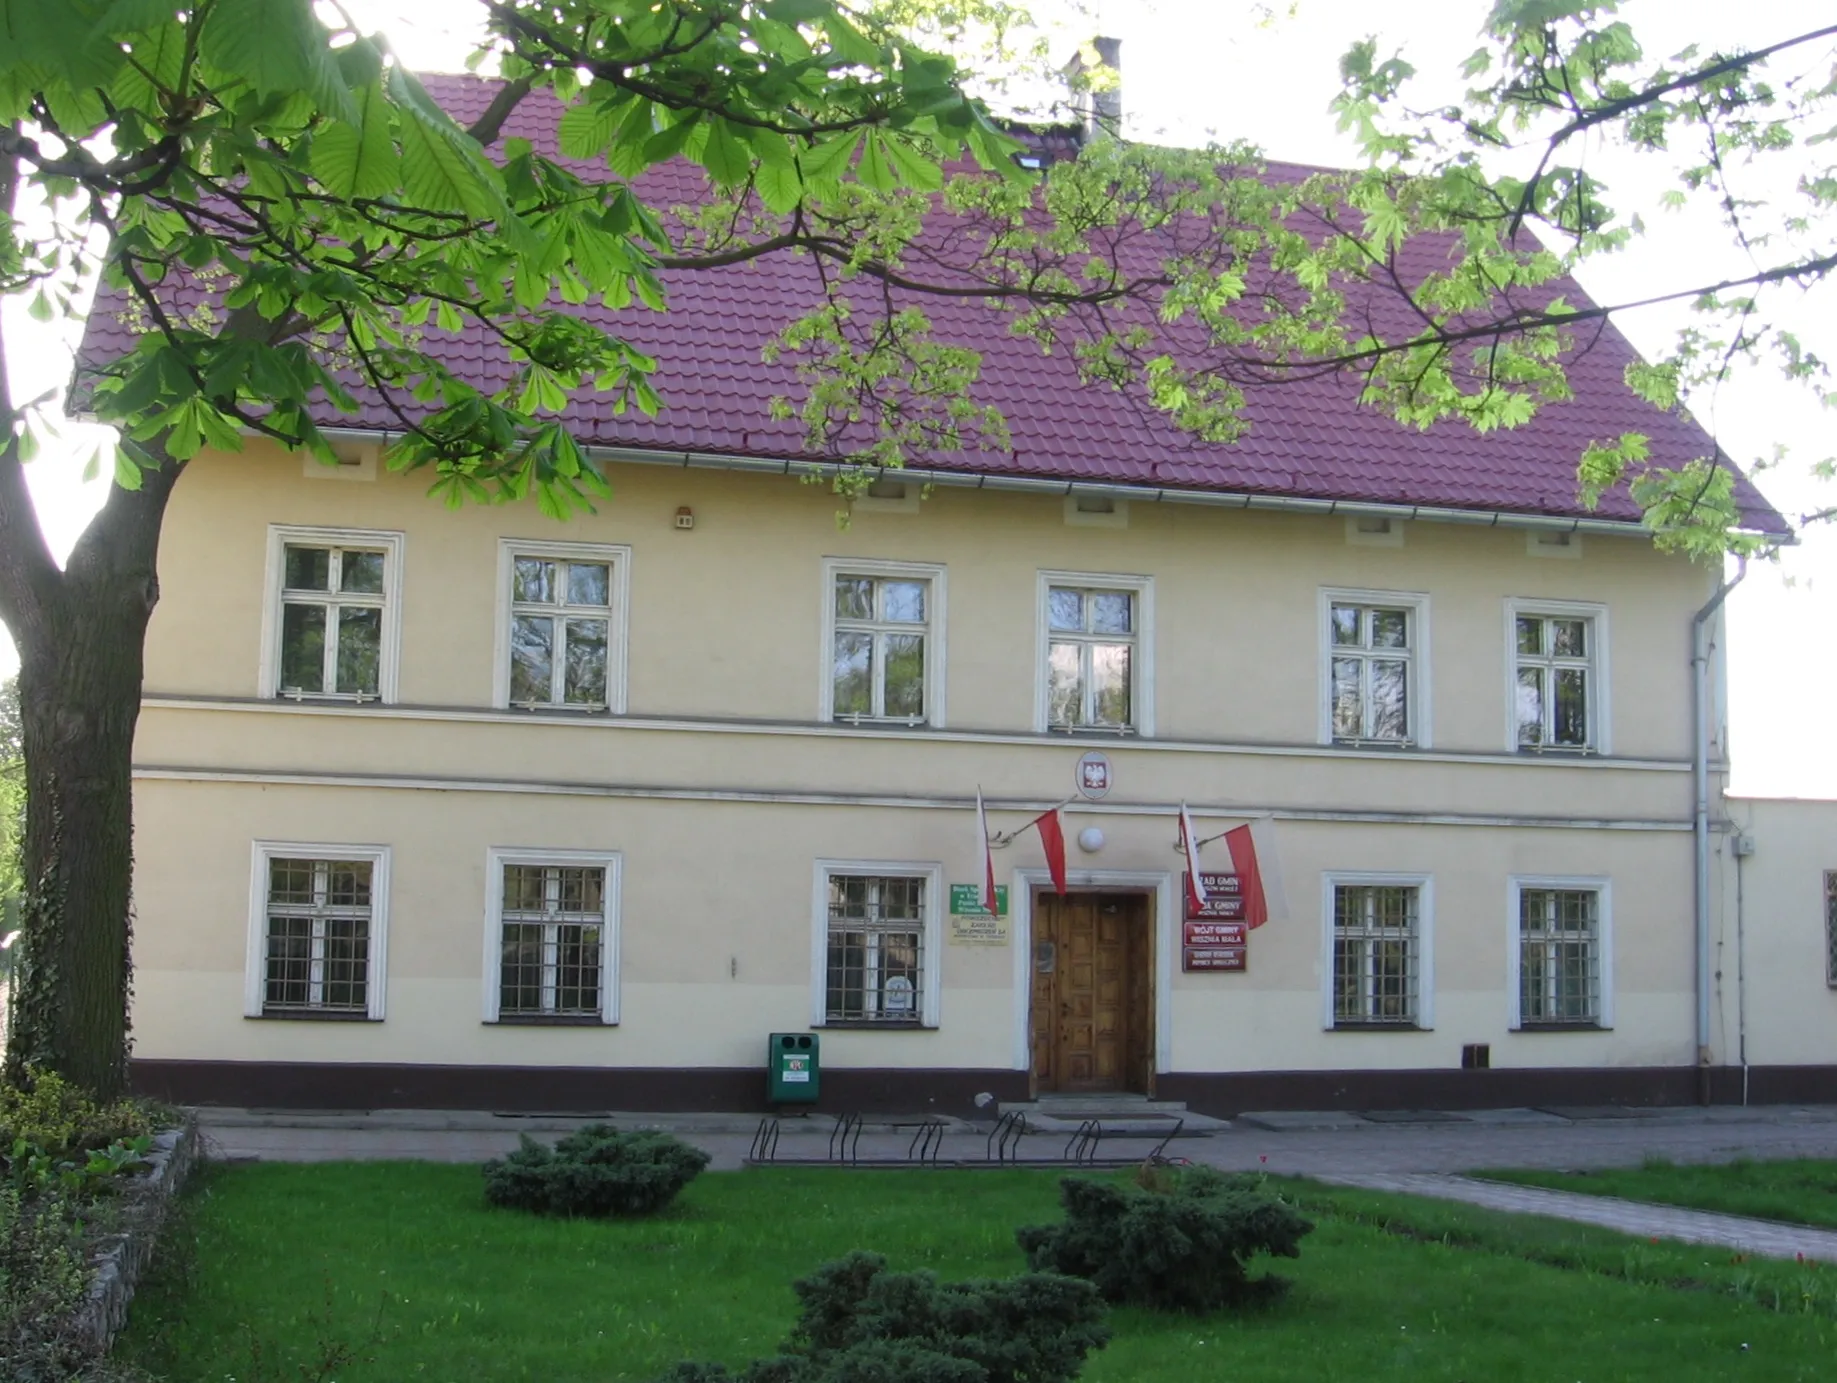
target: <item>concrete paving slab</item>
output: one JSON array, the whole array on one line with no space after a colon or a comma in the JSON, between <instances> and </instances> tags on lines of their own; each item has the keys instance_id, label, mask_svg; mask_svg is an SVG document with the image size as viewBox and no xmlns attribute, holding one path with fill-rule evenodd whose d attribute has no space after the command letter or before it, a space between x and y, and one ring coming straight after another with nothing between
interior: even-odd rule
<instances>
[{"instance_id":1,"label":"concrete paving slab","mask_svg":"<svg viewBox=\"0 0 1837 1383\"><path fill-rule=\"evenodd\" d=\"M1234 1125L1276 1132L1304 1132L1343 1131L1371 1128L1371 1124L1359 1114L1340 1111L1257 1111L1241 1113L1235 1117Z\"/></svg>"},{"instance_id":2,"label":"concrete paving slab","mask_svg":"<svg viewBox=\"0 0 1837 1383\"><path fill-rule=\"evenodd\" d=\"M1613 1106L1550 1106L1541 1107L1543 1111L1573 1122L1617 1120L1653 1120L1657 1112L1648 1108ZM1696 1122L1693 1118L1685 1122Z\"/></svg>"},{"instance_id":3,"label":"concrete paving slab","mask_svg":"<svg viewBox=\"0 0 1837 1383\"><path fill-rule=\"evenodd\" d=\"M1361 1112L1360 1117L1372 1123L1394 1125L1429 1124L1458 1124L1471 1122L1467 1115L1461 1112L1429 1110L1376 1110Z\"/></svg>"},{"instance_id":4,"label":"concrete paving slab","mask_svg":"<svg viewBox=\"0 0 1837 1383\"><path fill-rule=\"evenodd\" d=\"M1568 1126L1571 1121L1547 1111L1530 1108L1507 1108L1501 1109L1465 1111L1466 1122L1489 1127L1501 1127Z\"/></svg>"},{"instance_id":5,"label":"concrete paving slab","mask_svg":"<svg viewBox=\"0 0 1837 1383\"><path fill-rule=\"evenodd\" d=\"M1837 1232L1798 1225L1455 1176L1395 1174L1343 1174L1320 1178L1331 1183L1365 1189L1424 1195L1512 1213L1537 1215L1592 1224L1630 1235L1719 1246L1759 1256L1830 1263L1837 1262Z\"/></svg>"}]
</instances>

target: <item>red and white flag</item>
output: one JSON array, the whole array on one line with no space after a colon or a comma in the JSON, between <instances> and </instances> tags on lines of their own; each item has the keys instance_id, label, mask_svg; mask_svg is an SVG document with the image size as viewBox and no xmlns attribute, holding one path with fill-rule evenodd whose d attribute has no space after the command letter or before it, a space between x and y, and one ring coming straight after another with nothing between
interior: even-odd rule
<instances>
[{"instance_id":1,"label":"red and white flag","mask_svg":"<svg viewBox=\"0 0 1837 1383\"><path fill-rule=\"evenodd\" d=\"M1204 907L1209 899L1200 876L1200 865L1197 840L1187 805L1184 801L1180 804L1179 817L1180 845L1187 863L1186 874L1189 911L1196 912Z\"/></svg>"},{"instance_id":2,"label":"red and white flag","mask_svg":"<svg viewBox=\"0 0 1837 1383\"><path fill-rule=\"evenodd\" d=\"M1063 831L1059 813L1056 808L1043 814L1030 824L1038 828L1048 867L1056 894L1063 897L1067 891L1067 876L1066 855Z\"/></svg>"},{"instance_id":3,"label":"red and white flag","mask_svg":"<svg viewBox=\"0 0 1837 1383\"><path fill-rule=\"evenodd\" d=\"M992 854L984 804L981 792L978 786L976 802L978 844L984 867L984 905L991 916L999 916L998 900Z\"/></svg>"},{"instance_id":4,"label":"red and white flag","mask_svg":"<svg viewBox=\"0 0 1837 1383\"><path fill-rule=\"evenodd\" d=\"M1289 911L1274 840L1273 819L1261 816L1246 825L1234 828L1225 835L1244 904L1244 916L1249 928L1254 929L1273 919L1282 921Z\"/></svg>"}]
</instances>

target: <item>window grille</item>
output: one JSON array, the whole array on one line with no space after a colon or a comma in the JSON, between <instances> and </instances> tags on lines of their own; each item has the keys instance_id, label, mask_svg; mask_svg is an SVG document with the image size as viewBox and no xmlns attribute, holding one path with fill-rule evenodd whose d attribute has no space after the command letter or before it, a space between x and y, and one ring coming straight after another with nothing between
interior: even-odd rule
<instances>
[{"instance_id":1,"label":"window grille","mask_svg":"<svg viewBox=\"0 0 1837 1383\"><path fill-rule=\"evenodd\" d=\"M1600 894L1593 890L1523 888L1519 894L1520 960L1520 1025L1598 1025L1602 1019Z\"/></svg>"},{"instance_id":2,"label":"window grille","mask_svg":"<svg viewBox=\"0 0 1837 1383\"><path fill-rule=\"evenodd\" d=\"M1411 610L1333 602L1329 612L1332 736L1336 741L1405 744L1413 739L1413 687L1414 619Z\"/></svg>"},{"instance_id":3,"label":"window grille","mask_svg":"<svg viewBox=\"0 0 1837 1383\"><path fill-rule=\"evenodd\" d=\"M1826 954L1827 966L1827 984L1837 988L1837 870L1825 873Z\"/></svg>"},{"instance_id":4,"label":"window grille","mask_svg":"<svg viewBox=\"0 0 1837 1383\"><path fill-rule=\"evenodd\" d=\"M844 722L881 721L921 724L928 718L925 697L927 645L932 591L930 580L905 577L880 577L844 573L835 575L833 590L834 641L832 652L832 717Z\"/></svg>"},{"instance_id":5,"label":"window grille","mask_svg":"<svg viewBox=\"0 0 1837 1383\"><path fill-rule=\"evenodd\" d=\"M290 543L283 545L281 605L280 665L275 692L283 698L330 697L362 701L379 697L385 614L388 598L386 553L383 549Z\"/></svg>"},{"instance_id":6,"label":"window grille","mask_svg":"<svg viewBox=\"0 0 1837 1383\"><path fill-rule=\"evenodd\" d=\"M1138 625L1135 593L1130 591L1050 586L1047 593L1048 649L1047 686L1047 723L1052 729L1129 729L1134 728Z\"/></svg>"},{"instance_id":7,"label":"window grille","mask_svg":"<svg viewBox=\"0 0 1837 1383\"><path fill-rule=\"evenodd\" d=\"M826 1014L827 1021L919 1025L924 1011L925 879L910 877L889 877L836 874L829 878Z\"/></svg>"},{"instance_id":8,"label":"window grille","mask_svg":"<svg viewBox=\"0 0 1837 1383\"><path fill-rule=\"evenodd\" d=\"M1522 749L1585 749L1594 747L1594 622L1587 617L1520 615L1515 618L1516 676L1514 691L1518 746Z\"/></svg>"},{"instance_id":9,"label":"window grille","mask_svg":"<svg viewBox=\"0 0 1837 1383\"><path fill-rule=\"evenodd\" d=\"M525 709L552 708L603 711L609 707L609 655L613 571L610 561L579 561L520 554L512 557L509 653L509 705Z\"/></svg>"},{"instance_id":10,"label":"window grille","mask_svg":"<svg viewBox=\"0 0 1837 1383\"><path fill-rule=\"evenodd\" d=\"M1336 1026L1382 1025L1415 1026L1418 1020L1418 984L1420 963L1419 890L1416 886L1338 885L1334 897L1334 1020Z\"/></svg>"},{"instance_id":11,"label":"window grille","mask_svg":"<svg viewBox=\"0 0 1837 1383\"><path fill-rule=\"evenodd\" d=\"M603 867L520 864L503 865L499 1017L599 1017L601 1013L606 871Z\"/></svg>"},{"instance_id":12,"label":"window grille","mask_svg":"<svg viewBox=\"0 0 1837 1383\"><path fill-rule=\"evenodd\" d=\"M264 1014L304 1012L363 1015L367 1014L372 922L372 862L275 857L268 860Z\"/></svg>"}]
</instances>

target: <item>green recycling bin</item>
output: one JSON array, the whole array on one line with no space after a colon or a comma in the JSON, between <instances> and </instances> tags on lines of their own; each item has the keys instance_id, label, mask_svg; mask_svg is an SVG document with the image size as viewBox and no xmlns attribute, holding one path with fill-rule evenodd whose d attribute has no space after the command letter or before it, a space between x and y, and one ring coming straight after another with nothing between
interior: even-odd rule
<instances>
[{"instance_id":1,"label":"green recycling bin","mask_svg":"<svg viewBox=\"0 0 1837 1383\"><path fill-rule=\"evenodd\" d=\"M771 1104L813 1103L818 1099L820 1086L820 1059L819 1036L814 1033L775 1033L770 1035L768 1047L768 1097Z\"/></svg>"}]
</instances>

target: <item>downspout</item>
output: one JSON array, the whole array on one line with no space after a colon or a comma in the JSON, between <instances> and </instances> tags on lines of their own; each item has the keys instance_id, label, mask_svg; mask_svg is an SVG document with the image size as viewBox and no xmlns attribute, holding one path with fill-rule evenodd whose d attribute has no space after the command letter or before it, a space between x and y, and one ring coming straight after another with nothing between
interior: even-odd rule
<instances>
[{"instance_id":1,"label":"downspout","mask_svg":"<svg viewBox=\"0 0 1837 1383\"><path fill-rule=\"evenodd\" d=\"M1692 619L1693 649L1694 748L1693 763L1694 805L1694 924L1696 948L1696 1036L1699 1102L1707 1106L1711 1101L1711 1030L1713 975L1710 917L1709 743L1710 739L1710 651L1709 622L1747 573L1747 557L1738 555L1738 570L1732 579L1724 581Z\"/></svg>"}]
</instances>

